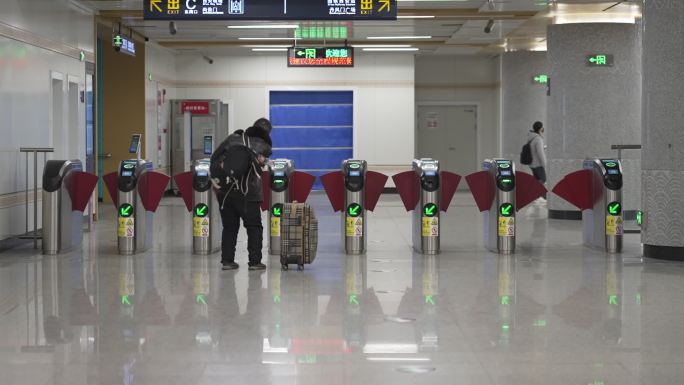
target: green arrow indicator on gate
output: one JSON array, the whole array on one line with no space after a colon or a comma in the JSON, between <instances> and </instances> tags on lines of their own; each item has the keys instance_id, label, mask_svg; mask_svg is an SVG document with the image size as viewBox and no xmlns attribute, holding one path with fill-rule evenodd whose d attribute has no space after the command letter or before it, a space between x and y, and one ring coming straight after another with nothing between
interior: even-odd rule
<instances>
[{"instance_id":1,"label":"green arrow indicator on gate","mask_svg":"<svg viewBox=\"0 0 684 385\"><path fill-rule=\"evenodd\" d=\"M435 305L434 297L431 295L426 295L425 298L425 304Z\"/></svg>"},{"instance_id":2,"label":"green arrow indicator on gate","mask_svg":"<svg viewBox=\"0 0 684 385\"><path fill-rule=\"evenodd\" d=\"M609 298L609 304L612 305L618 305L617 295L610 295Z\"/></svg>"},{"instance_id":3,"label":"green arrow indicator on gate","mask_svg":"<svg viewBox=\"0 0 684 385\"><path fill-rule=\"evenodd\" d=\"M205 203L201 203L197 205L196 205L194 209L194 213L196 217L203 218L207 216L208 214L208 207Z\"/></svg>"},{"instance_id":4,"label":"green arrow indicator on gate","mask_svg":"<svg viewBox=\"0 0 684 385\"><path fill-rule=\"evenodd\" d=\"M274 217L280 217L282 214L282 209L283 205L281 204L276 204L272 207L271 212Z\"/></svg>"},{"instance_id":5,"label":"green arrow indicator on gate","mask_svg":"<svg viewBox=\"0 0 684 385\"><path fill-rule=\"evenodd\" d=\"M130 299L128 295L124 295L122 296L121 297L121 304L124 305L131 305Z\"/></svg>"},{"instance_id":6,"label":"green arrow indicator on gate","mask_svg":"<svg viewBox=\"0 0 684 385\"><path fill-rule=\"evenodd\" d=\"M501 305L507 306L510 305L510 297L508 295L504 295L503 297L502 295L500 301Z\"/></svg>"},{"instance_id":7,"label":"green arrow indicator on gate","mask_svg":"<svg viewBox=\"0 0 684 385\"><path fill-rule=\"evenodd\" d=\"M425 205L423 209L424 215L427 217L434 217L437 213L437 205L433 203L429 203Z\"/></svg>"},{"instance_id":8,"label":"green arrow indicator on gate","mask_svg":"<svg viewBox=\"0 0 684 385\"><path fill-rule=\"evenodd\" d=\"M350 204L347 209L348 216L353 217L358 217L361 213L361 207L359 204L355 203L351 204Z\"/></svg>"},{"instance_id":9,"label":"green arrow indicator on gate","mask_svg":"<svg viewBox=\"0 0 684 385\"><path fill-rule=\"evenodd\" d=\"M196 303L200 304L207 305L206 298L204 294L197 294L196 297Z\"/></svg>"},{"instance_id":10,"label":"green arrow indicator on gate","mask_svg":"<svg viewBox=\"0 0 684 385\"><path fill-rule=\"evenodd\" d=\"M513 215L513 205L510 203L505 203L501 205L499 211L500 215L504 217L509 217Z\"/></svg>"},{"instance_id":11,"label":"green arrow indicator on gate","mask_svg":"<svg viewBox=\"0 0 684 385\"><path fill-rule=\"evenodd\" d=\"M615 216L620 215L622 211L621 204L620 202L612 202L608 204L608 213Z\"/></svg>"},{"instance_id":12,"label":"green arrow indicator on gate","mask_svg":"<svg viewBox=\"0 0 684 385\"><path fill-rule=\"evenodd\" d=\"M359 297L355 294L353 294L349 296L349 304L352 305L359 305L358 298Z\"/></svg>"},{"instance_id":13,"label":"green arrow indicator on gate","mask_svg":"<svg viewBox=\"0 0 684 385\"><path fill-rule=\"evenodd\" d=\"M125 203L120 206L119 211L119 216L123 218L127 218L132 216L133 210L132 211L133 206L131 204Z\"/></svg>"}]
</instances>

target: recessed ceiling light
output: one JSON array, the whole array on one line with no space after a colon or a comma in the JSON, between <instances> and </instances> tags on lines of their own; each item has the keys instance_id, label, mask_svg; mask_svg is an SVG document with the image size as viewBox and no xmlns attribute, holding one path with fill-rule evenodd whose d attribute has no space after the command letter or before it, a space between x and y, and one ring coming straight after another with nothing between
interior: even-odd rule
<instances>
[{"instance_id":1,"label":"recessed ceiling light","mask_svg":"<svg viewBox=\"0 0 684 385\"><path fill-rule=\"evenodd\" d=\"M352 44L351 46L355 48L410 48L411 46L412 45L404 44L381 44L377 45L369 44Z\"/></svg>"},{"instance_id":2,"label":"recessed ceiling light","mask_svg":"<svg viewBox=\"0 0 684 385\"><path fill-rule=\"evenodd\" d=\"M433 19L436 17L433 15L399 15L398 14L397 19Z\"/></svg>"},{"instance_id":3,"label":"recessed ceiling light","mask_svg":"<svg viewBox=\"0 0 684 385\"><path fill-rule=\"evenodd\" d=\"M255 52L283 52L288 51L288 48L253 48L252 51Z\"/></svg>"},{"instance_id":4,"label":"recessed ceiling light","mask_svg":"<svg viewBox=\"0 0 684 385\"><path fill-rule=\"evenodd\" d=\"M400 52L417 51L420 49L418 48L363 48L363 51L374 52Z\"/></svg>"},{"instance_id":5,"label":"recessed ceiling light","mask_svg":"<svg viewBox=\"0 0 684 385\"><path fill-rule=\"evenodd\" d=\"M256 24L254 25L232 25L226 27L229 29L296 29L300 26L296 24Z\"/></svg>"},{"instance_id":6,"label":"recessed ceiling light","mask_svg":"<svg viewBox=\"0 0 684 385\"><path fill-rule=\"evenodd\" d=\"M370 36L366 39L373 40L383 40L396 39L398 40L403 39L430 39L433 37L431 36Z\"/></svg>"},{"instance_id":7,"label":"recessed ceiling light","mask_svg":"<svg viewBox=\"0 0 684 385\"><path fill-rule=\"evenodd\" d=\"M294 40L294 38L290 37L239 37L238 40L248 40L252 41L257 40L255 41L264 40Z\"/></svg>"},{"instance_id":8,"label":"recessed ceiling light","mask_svg":"<svg viewBox=\"0 0 684 385\"><path fill-rule=\"evenodd\" d=\"M246 48L288 48L293 46L291 45L241 45L241 47Z\"/></svg>"}]
</instances>

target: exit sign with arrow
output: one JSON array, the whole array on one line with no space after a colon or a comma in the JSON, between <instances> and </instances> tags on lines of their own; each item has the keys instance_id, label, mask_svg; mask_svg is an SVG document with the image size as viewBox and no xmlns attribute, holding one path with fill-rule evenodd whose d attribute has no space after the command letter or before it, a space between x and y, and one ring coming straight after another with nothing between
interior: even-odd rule
<instances>
[{"instance_id":1,"label":"exit sign with arrow","mask_svg":"<svg viewBox=\"0 0 684 385\"><path fill-rule=\"evenodd\" d=\"M354 51L352 47L293 47L288 49L288 67L354 67Z\"/></svg>"},{"instance_id":2,"label":"exit sign with arrow","mask_svg":"<svg viewBox=\"0 0 684 385\"><path fill-rule=\"evenodd\" d=\"M610 54L596 54L587 56L586 61L587 66L594 67L612 67L614 64L614 56Z\"/></svg>"}]
</instances>

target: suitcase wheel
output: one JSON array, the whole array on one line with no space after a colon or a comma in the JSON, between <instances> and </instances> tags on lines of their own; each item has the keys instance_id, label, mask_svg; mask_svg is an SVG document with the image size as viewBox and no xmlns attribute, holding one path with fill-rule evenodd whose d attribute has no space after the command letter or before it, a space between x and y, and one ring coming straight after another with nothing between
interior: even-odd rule
<instances>
[{"instance_id":1,"label":"suitcase wheel","mask_svg":"<svg viewBox=\"0 0 684 385\"><path fill-rule=\"evenodd\" d=\"M289 270L289 266L287 264L283 264L281 267L282 272L283 271L287 271Z\"/></svg>"},{"instance_id":2,"label":"suitcase wheel","mask_svg":"<svg viewBox=\"0 0 684 385\"><path fill-rule=\"evenodd\" d=\"M303 271L304 269L304 265L298 265L298 271Z\"/></svg>"}]
</instances>

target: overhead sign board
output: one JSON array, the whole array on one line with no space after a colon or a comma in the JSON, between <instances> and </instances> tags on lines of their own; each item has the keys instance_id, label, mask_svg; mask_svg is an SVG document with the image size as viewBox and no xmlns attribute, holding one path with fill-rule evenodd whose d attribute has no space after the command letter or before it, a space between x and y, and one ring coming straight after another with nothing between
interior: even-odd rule
<instances>
[{"instance_id":1,"label":"overhead sign board","mask_svg":"<svg viewBox=\"0 0 684 385\"><path fill-rule=\"evenodd\" d=\"M397 12L397 0L144 0L144 19L149 20L396 20Z\"/></svg>"},{"instance_id":2,"label":"overhead sign board","mask_svg":"<svg viewBox=\"0 0 684 385\"><path fill-rule=\"evenodd\" d=\"M288 49L288 67L354 67L354 56L353 48L349 47L296 47ZM351 164L349 168L354 168Z\"/></svg>"},{"instance_id":3,"label":"overhead sign board","mask_svg":"<svg viewBox=\"0 0 684 385\"><path fill-rule=\"evenodd\" d=\"M126 38L119 34L114 34L113 37L112 43L117 51L131 56L135 56L136 52L135 43L132 39Z\"/></svg>"}]
</instances>

